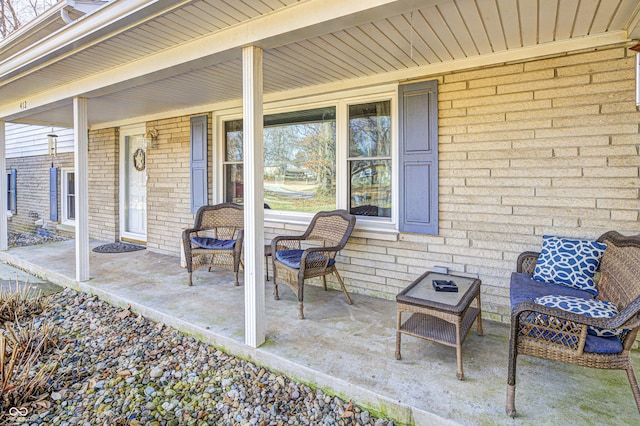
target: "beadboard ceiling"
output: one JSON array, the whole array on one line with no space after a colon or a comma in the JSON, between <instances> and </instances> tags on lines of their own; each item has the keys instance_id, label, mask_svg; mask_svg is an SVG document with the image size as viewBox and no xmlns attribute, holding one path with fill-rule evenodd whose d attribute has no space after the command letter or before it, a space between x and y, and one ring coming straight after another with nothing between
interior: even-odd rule
<instances>
[{"instance_id":1,"label":"beadboard ceiling","mask_svg":"<svg viewBox=\"0 0 640 426\"><path fill-rule=\"evenodd\" d=\"M640 0L479 0L371 1L372 5L323 22L307 16L316 7L321 14L320 0L217 0L171 1L167 0L124 13L121 18L94 28L95 33L79 35L54 52L34 54L31 61L12 66L16 58L3 55L0 42L0 111L11 111L11 105L26 101L24 108L6 116L14 121L72 124L71 95L89 97L89 123L94 125L240 99L242 95L242 73L241 46L233 47L233 38L264 31L265 36L255 35L256 45L264 48L264 96L324 85L351 84L376 76L402 77L502 62L528 55L541 55L567 46L587 48L639 37ZM100 20L102 9L42 38L50 44L75 28ZM208 45L220 40L232 47L218 50ZM293 23L296 16L310 25ZM30 99L39 100L32 109ZM271 26L283 29L279 35ZM105 83L96 85L97 77Z\"/></svg>"}]
</instances>

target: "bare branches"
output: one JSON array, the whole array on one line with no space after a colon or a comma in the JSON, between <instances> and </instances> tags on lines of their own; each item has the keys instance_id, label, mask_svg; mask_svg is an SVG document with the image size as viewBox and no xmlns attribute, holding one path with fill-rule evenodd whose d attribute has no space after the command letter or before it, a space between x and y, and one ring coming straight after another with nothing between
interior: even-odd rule
<instances>
[{"instance_id":1,"label":"bare branches","mask_svg":"<svg viewBox=\"0 0 640 426\"><path fill-rule=\"evenodd\" d=\"M24 25L29 22L49 8L57 2L57 0L0 0L0 39L3 39Z\"/></svg>"}]
</instances>

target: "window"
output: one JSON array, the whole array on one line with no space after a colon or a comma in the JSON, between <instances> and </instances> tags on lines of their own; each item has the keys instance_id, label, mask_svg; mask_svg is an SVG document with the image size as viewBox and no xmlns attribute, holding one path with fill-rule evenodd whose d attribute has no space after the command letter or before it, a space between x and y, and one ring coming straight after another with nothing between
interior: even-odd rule
<instances>
[{"instance_id":1,"label":"window","mask_svg":"<svg viewBox=\"0 0 640 426\"><path fill-rule=\"evenodd\" d=\"M7 175L7 210L13 214L17 214L17 169L12 169Z\"/></svg>"},{"instance_id":2,"label":"window","mask_svg":"<svg viewBox=\"0 0 640 426\"><path fill-rule=\"evenodd\" d=\"M335 107L326 107L299 111L268 115L264 119L264 187L265 201L272 209L284 211L311 212L336 209L336 120ZM243 203L243 153L242 120L231 120L224 123L225 139L225 156L224 165L225 187L225 201Z\"/></svg>"},{"instance_id":3,"label":"window","mask_svg":"<svg viewBox=\"0 0 640 426\"><path fill-rule=\"evenodd\" d=\"M62 223L67 224L74 224L75 218L75 191L74 172L70 169L68 170L62 169L62 201L61 205L62 215Z\"/></svg>"},{"instance_id":4,"label":"window","mask_svg":"<svg viewBox=\"0 0 640 426\"><path fill-rule=\"evenodd\" d=\"M391 124L390 101L382 101L349 106L349 143L348 166L350 179L349 186L349 212L358 215L384 217L391 218Z\"/></svg>"},{"instance_id":5,"label":"window","mask_svg":"<svg viewBox=\"0 0 640 426\"><path fill-rule=\"evenodd\" d=\"M438 234L438 188L437 81L423 82L381 86L374 92L367 93L363 90L346 91L336 95L332 102L324 94L317 98L308 98L309 102L324 102L323 106L315 108L309 104L299 106L297 110L274 114L264 113L264 185L265 203L274 210L265 214L270 219L281 221L299 221L308 213L339 208L345 209L358 216L358 226L362 229ZM222 165L216 190L226 202L243 202L244 188L242 120L236 115L220 115L219 127L222 141L220 160ZM279 101L272 106L280 108L289 102ZM228 114L238 114L237 109Z\"/></svg>"}]
</instances>

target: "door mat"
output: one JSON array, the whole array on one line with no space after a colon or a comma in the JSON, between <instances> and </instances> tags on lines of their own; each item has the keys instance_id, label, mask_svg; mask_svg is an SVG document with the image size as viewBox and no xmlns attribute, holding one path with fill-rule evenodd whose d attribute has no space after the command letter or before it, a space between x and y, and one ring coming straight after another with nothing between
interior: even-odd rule
<instances>
[{"instance_id":1,"label":"door mat","mask_svg":"<svg viewBox=\"0 0 640 426\"><path fill-rule=\"evenodd\" d=\"M98 253L121 253L142 250L146 249L146 247L140 245L122 242L114 242L95 247L91 251Z\"/></svg>"}]
</instances>

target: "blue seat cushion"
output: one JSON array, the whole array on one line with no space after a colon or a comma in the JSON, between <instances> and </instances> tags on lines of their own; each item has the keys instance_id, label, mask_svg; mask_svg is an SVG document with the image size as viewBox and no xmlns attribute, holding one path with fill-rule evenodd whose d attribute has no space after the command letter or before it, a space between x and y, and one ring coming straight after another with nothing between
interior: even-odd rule
<instances>
[{"instance_id":1,"label":"blue seat cushion","mask_svg":"<svg viewBox=\"0 0 640 426\"><path fill-rule=\"evenodd\" d=\"M589 353L610 354L615 354L619 353L623 350L623 346L622 342L618 336L608 337L599 337L591 335L587 335L585 344L584 351Z\"/></svg>"},{"instance_id":2,"label":"blue seat cushion","mask_svg":"<svg viewBox=\"0 0 640 426\"><path fill-rule=\"evenodd\" d=\"M536 298L535 302L545 306L558 308L570 312L590 317L601 318L611 318L617 315L618 311L615 304L605 300L577 298L569 296L549 295ZM618 336L629 331L622 329L605 329L589 326L588 330L589 334L601 337L607 337Z\"/></svg>"},{"instance_id":3,"label":"blue seat cushion","mask_svg":"<svg viewBox=\"0 0 640 426\"><path fill-rule=\"evenodd\" d=\"M580 290L563 285L542 282L533 279L532 275L528 274L513 272L511 276L510 287L510 293L511 309L521 302L530 302L535 303L536 298L551 294L558 295L563 295L591 299L593 298L593 294L584 290ZM588 334L586 339L584 351L590 353L611 354L620 353L623 348L620 338L616 336L612 337L600 337Z\"/></svg>"},{"instance_id":4,"label":"blue seat cushion","mask_svg":"<svg viewBox=\"0 0 640 426\"><path fill-rule=\"evenodd\" d=\"M223 240L214 238L206 237L192 237L191 240L193 244L200 248L206 249L217 250L233 250L236 244L236 240Z\"/></svg>"},{"instance_id":5,"label":"blue seat cushion","mask_svg":"<svg viewBox=\"0 0 640 426\"><path fill-rule=\"evenodd\" d=\"M301 264L301 260L304 250L282 250L276 252L276 259L286 265L290 267L295 269L299 269ZM322 259L323 261L327 257L317 252L311 252L307 257L307 261L313 261ZM335 260L333 259L329 259L328 266L334 265Z\"/></svg>"},{"instance_id":6,"label":"blue seat cushion","mask_svg":"<svg viewBox=\"0 0 640 426\"><path fill-rule=\"evenodd\" d=\"M543 282L533 279L532 275L521 273L513 272L511 276L510 287L510 300L512 309L518 304L522 302L535 302L536 298L548 295L559 295L577 297L587 299L593 299L593 294L586 291L577 289L564 285Z\"/></svg>"}]
</instances>

